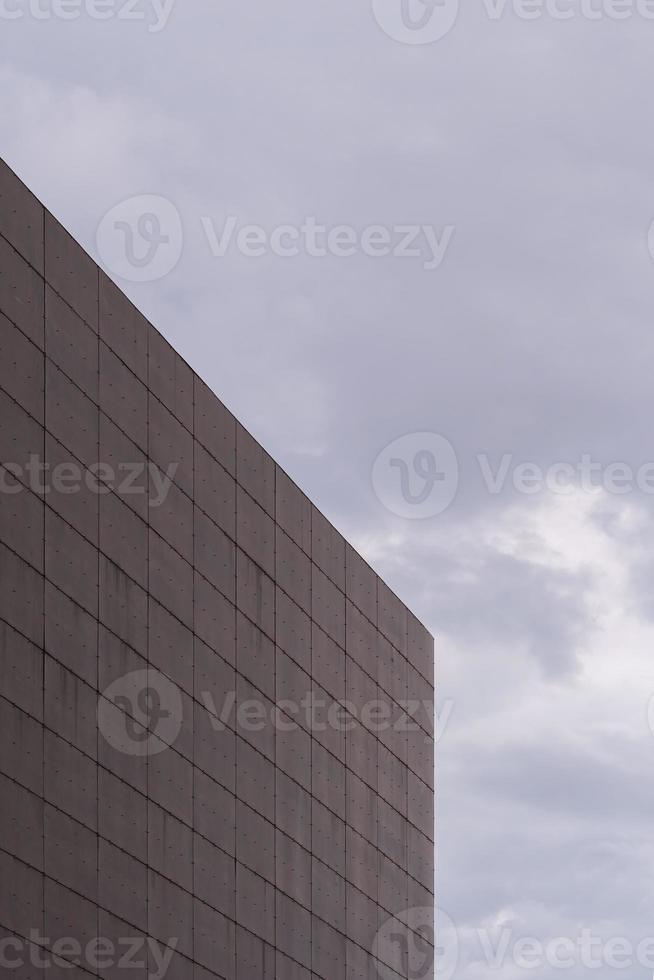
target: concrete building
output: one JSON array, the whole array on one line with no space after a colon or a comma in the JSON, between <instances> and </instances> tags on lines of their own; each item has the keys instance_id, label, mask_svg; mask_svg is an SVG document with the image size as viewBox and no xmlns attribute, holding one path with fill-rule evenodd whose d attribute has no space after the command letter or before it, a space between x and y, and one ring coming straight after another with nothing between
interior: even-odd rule
<instances>
[{"instance_id":1,"label":"concrete building","mask_svg":"<svg viewBox=\"0 0 654 980\"><path fill-rule=\"evenodd\" d=\"M433 642L427 631L55 219L2 163L0 170L0 710L0 971L3 978L73 977L274 980L392 980L433 975Z\"/></svg>"}]
</instances>

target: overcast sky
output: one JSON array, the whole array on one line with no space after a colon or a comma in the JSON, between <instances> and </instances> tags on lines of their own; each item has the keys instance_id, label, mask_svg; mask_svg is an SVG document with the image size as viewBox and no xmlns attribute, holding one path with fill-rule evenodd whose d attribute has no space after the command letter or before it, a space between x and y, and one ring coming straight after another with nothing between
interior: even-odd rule
<instances>
[{"instance_id":1,"label":"overcast sky","mask_svg":"<svg viewBox=\"0 0 654 980\"><path fill-rule=\"evenodd\" d=\"M651 978L654 959L593 945L597 970L556 946L565 970L539 960L527 971L512 947L519 938L623 938L635 944L654 935L654 840L652 833L654 740L648 726L648 701L654 689L654 540L652 398L654 268L647 237L654 214L653 5L646 0L468 1L458 14L452 0L432 8L400 0L277 1L139 0L129 20L126 0L105 0L103 21L89 0L66 21L43 0L0 0L0 152L437 636L438 708L445 727L437 749L438 903L459 928L458 978ZM478 931L506 948L500 967L492 969Z\"/></svg>"}]
</instances>

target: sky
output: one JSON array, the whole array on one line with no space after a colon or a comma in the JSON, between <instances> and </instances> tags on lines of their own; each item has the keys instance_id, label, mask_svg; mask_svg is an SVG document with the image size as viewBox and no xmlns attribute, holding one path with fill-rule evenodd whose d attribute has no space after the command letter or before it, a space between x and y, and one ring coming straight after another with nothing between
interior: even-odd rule
<instances>
[{"instance_id":1,"label":"sky","mask_svg":"<svg viewBox=\"0 0 654 980\"><path fill-rule=\"evenodd\" d=\"M294 0L0 0L0 153L435 634L437 661L437 895L447 950L436 974L443 980L650 977L654 971L654 842L651 835L654 666L654 440L651 434L654 272L654 130L651 125L654 11L649 0L435 0L334 0L309 4Z\"/></svg>"}]
</instances>

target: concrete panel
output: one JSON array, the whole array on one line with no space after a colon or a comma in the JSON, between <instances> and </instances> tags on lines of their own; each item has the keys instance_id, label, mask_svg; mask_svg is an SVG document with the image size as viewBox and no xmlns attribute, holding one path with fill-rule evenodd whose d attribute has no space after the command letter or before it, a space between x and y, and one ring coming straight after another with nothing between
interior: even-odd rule
<instances>
[{"instance_id":1,"label":"concrete panel","mask_svg":"<svg viewBox=\"0 0 654 980\"><path fill-rule=\"evenodd\" d=\"M408 694L408 666L406 658L384 637L380 635L377 645L378 660L377 675L379 685L397 704L405 704L407 697L416 697L416 694Z\"/></svg>"},{"instance_id":2,"label":"concrete panel","mask_svg":"<svg viewBox=\"0 0 654 980\"><path fill-rule=\"evenodd\" d=\"M350 940L346 941L346 980L376 980L381 975L387 976L387 980L401 980L398 975L387 967L380 967L377 962L367 950L372 947L362 948Z\"/></svg>"},{"instance_id":3,"label":"concrete panel","mask_svg":"<svg viewBox=\"0 0 654 980\"><path fill-rule=\"evenodd\" d=\"M378 627L382 634L406 657L407 652L408 630L407 609L390 589L378 578Z\"/></svg>"},{"instance_id":4,"label":"concrete panel","mask_svg":"<svg viewBox=\"0 0 654 980\"><path fill-rule=\"evenodd\" d=\"M397 865L406 870L407 866L407 853L408 827L406 819L389 805L381 796L378 800L378 846L381 852Z\"/></svg>"},{"instance_id":5,"label":"concrete panel","mask_svg":"<svg viewBox=\"0 0 654 980\"><path fill-rule=\"evenodd\" d=\"M408 895L408 877L405 871L395 864L379 851L379 903L387 911L394 915L399 915L407 909Z\"/></svg>"},{"instance_id":6,"label":"concrete panel","mask_svg":"<svg viewBox=\"0 0 654 980\"><path fill-rule=\"evenodd\" d=\"M416 725L408 734L408 764L414 773L433 790L434 786L434 739L427 735Z\"/></svg>"},{"instance_id":7,"label":"concrete panel","mask_svg":"<svg viewBox=\"0 0 654 980\"><path fill-rule=\"evenodd\" d=\"M347 708L337 701L314 681L312 693L312 706L310 714L312 732L317 742L344 765L346 756L346 731L352 720Z\"/></svg>"},{"instance_id":8,"label":"concrete panel","mask_svg":"<svg viewBox=\"0 0 654 980\"><path fill-rule=\"evenodd\" d=\"M180 820L192 826L193 822L193 765L171 747L151 755L148 760L148 797Z\"/></svg>"},{"instance_id":9,"label":"concrete panel","mask_svg":"<svg viewBox=\"0 0 654 980\"><path fill-rule=\"evenodd\" d=\"M287 654L308 674L311 670L311 622L309 616L305 613L277 586L275 594L276 598L276 644Z\"/></svg>"},{"instance_id":10,"label":"concrete panel","mask_svg":"<svg viewBox=\"0 0 654 980\"><path fill-rule=\"evenodd\" d=\"M42 424L44 412L44 375L45 365L42 351L31 340L3 315L0 313L0 387L20 404L36 420Z\"/></svg>"},{"instance_id":11,"label":"concrete panel","mask_svg":"<svg viewBox=\"0 0 654 980\"><path fill-rule=\"evenodd\" d=\"M236 481L211 455L196 439L194 446L194 491L196 505L231 538L235 540L236 530Z\"/></svg>"},{"instance_id":12,"label":"concrete panel","mask_svg":"<svg viewBox=\"0 0 654 980\"><path fill-rule=\"evenodd\" d=\"M52 805L92 831L97 830L98 802L98 770L95 762L68 742L53 733L46 730L44 734L44 752L43 791L45 799Z\"/></svg>"},{"instance_id":13,"label":"concrete panel","mask_svg":"<svg viewBox=\"0 0 654 980\"><path fill-rule=\"evenodd\" d=\"M65 229L46 210L45 217L45 277L50 284L77 313L97 332L98 328L98 286L99 270L93 261Z\"/></svg>"},{"instance_id":14,"label":"concrete panel","mask_svg":"<svg viewBox=\"0 0 654 980\"><path fill-rule=\"evenodd\" d=\"M140 930L147 930L147 882L148 870L146 866L130 855L100 838L98 845L97 855L98 867L98 896L100 905L111 913Z\"/></svg>"},{"instance_id":15,"label":"concrete panel","mask_svg":"<svg viewBox=\"0 0 654 980\"><path fill-rule=\"evenodd\" d=\"M193 892L203 903L233 919L235 914L236 867L234 857L225 853L201 836L194 834L194 883Z\"/></svg>"},{"instance_id":16,"label":"concrete panel","mask_svg":"<svg viewBox=\"0 0 654 980\"><path fill-rule=\"evenodd\" d=\"M236 867L236 915L237 921L247 924L248 928L267 943L275 943L275 889L273 885L258 876L237 862Z\"/></svg>"},{"instance_id":17,"label":"concrete panel","mask_svg":"<svg viewBox=\"0 0 654 980\"><path fill-rule=\"evenodd\" d=\"M345 932L345 912L346 886L345 879L321 862L314 855L312 863L312 911L332 927L343 933Z\"/></svg>"},{"instance_id":18,"label":"concrete panel","mask_svg":"<svg viewBox=\"0 0 654 980\"><path fill-rule=\"evenodd\" d=\"M112 684L127 674L136 671L144 671L147 667L147 660L136 652L123 641L101 624L98 630L98 681L99 689L102 693ZM127 705L121 704L121 710L129 713L131 717L137 717L142 720L141 714L137 707L131 703Z\"/></svg>"},{"instance_id":19,"label":"concrete panel","mask_svg":"<svg viewBox=\"0 0 654 980\"><path fill-rule=\"evenodd\" d=\"M310 794L278 769L276 773L275 823L282 831L307 849L311 850L311 824L312 818Z\"/></svg>"},{"instance_id":20,"label":"concrete panel","mask_svg":"<svg viewBox=\"0 0 654 980\"><path fill-rule=\"evenodd\" d=\"M412 702L416 703L417 709L412 713L415 720L427 734L434 735L434 690L424 677L409 663L408 668L407 698Z\"/></svg>"},{"instance_id":21,"label":"concrete panel","mask_svg":"<svg viewBox=\"0 0 654 980\"><path fill-rule=\"evenodd\" d=\"M255 978L259 980L275 980L276 975L275 968L275 949L245 929L237 926L236 945L236 980L251 980ZM289 976L284 980L292 980Z\"/></svg>"},{"instance_id":22,"label":"concrete panel","mask_svg":"<svg viewBox=\"0 0 654 980\"><path fill-rule=\"evenodd\" d=\"M346 829L344 821L331 810L321 804L318 800L314 799L312 803L312 852L320 861L342 877L345 877L345 857Z\"/></svg>"},{"instance_id":23,"label":"concrete panel","mask_svg":"<svg viewBox=\"0 0 654 980\"><path fill-rule=\"evenodd\" d=\"M99 503L102 494L108 492L104 486L99 483L96 471L82 468L71 452L46 432L44 461L47 468L44 482L47 487L46 500L49 507L96 547L98 542L98 525Z\"/></svg>"},{"instance_id":24,"label":"concrete panel","mask_svg":"<svg viewBox=\"0 0 654 980\"><path fill-rule=\"evenodd\" d=\"M193 897L173 883L150 869L148 873L148 897L147 901L148 921L148 934L167 944L174 938L178 940L176 948L183 955L192 956L193 946Z\"/></svg>"},{"instance_id":25,"label":"concrete panel","mask_svg":"<svg viewBox=\"0 0 654 980\"><path fill-rule=\"evenodd\" d=\"M97 696L94 690L56 661L45 655L44 719L45 725L62 738L69 742L92 759L97 758Z\"/></svg>"},{"instance_id":26,"label":"concrete panel","mask_svg":"<svg viewBox=\"0 0 654 980\"><path fill-rule=\"evenodd\" d=\"M112 958L112 966L100 967L99 975L105 980L123 980L126 972L126 966L120 961L127 951L127 944L134 945L135 949L135 954L132 958L134 962L129 971L130 980L147 980L148 954L145 936L140 934L139 930L117 918L101 908L98 914L98 934L112 944L111 948L118 951L118 955Z\"/></svg>"},{"instance_id":27,"label":"concrete panel","mask_svg":"<svg viewBox=\"0 0 654 980\"><path fill-rule=\"evenodd\" d=\"M194 375L194 433L196 438L225 469L234 477L236 472L236 420L204 382Z\"/></svg>"},{"instance_id":28,"label":"concrete panel","mask_svg":"<svg viewBox=\"0 0 654 980\"><path fill-rule=\"evenodd\" d=\"M48 358L97 405L99 393L99 351L97 334L47 283L45 289L45 351Z\"/></svg>"},{"instance_id":29,"label":"concrete panel","mask_svg":"<svg viewBox=\"0 0 654 980\"><path fill-rule=\"evenodd\" d=\"M131 647L143 655L147 654L147 594L132 580L113 563L100 553L99 566L100 589L99 616L101 622Z\"/></svg>"},{"instance_id":30,"label":"concrete panel","mask_svg":"<svg viewBox=\"0 0 654 980\"><path fill-rule=\"evenodd\" d=\"M384 723L380 725L378 734L380 743L400 760L403 765L407 765L409 742L409 727L414 724L407 713L392 701L385 692L378 688L378 698L387 719Z\"/></svg>"},{"instance_id":31,"label":"concrete panel","mask_svg":"<svg viewBox=\"0 0 654 980\"><path fill-rule=\"evenodd\" d=\"M191 434L165 406L150 393L149 397L148 444L150 457L164 472L168 472L172 465L174 465L173 481L192 498L193 492L193 438Z\"/></svg>"},{"instance_id":32,"label":"concrete panel","mask_svg":"<svg viewBox=\"0 0 654 980\"><path fill-rule=\"evenodd\" d=\"M346 837L347 857L346 876L348 881L355 886L372 900L377 901L378 877L378 852L371 843L348 826L346 830Z\"/></svg>"},{"instance_id":33,"label":"concrete panel","mask_svg":"<svg viewBox=\"0 0 654 980\"><path fill-rule=\"evenodd\" d=\"M379 749L379 758L378 787L379 795L389 802L397 811L406 816L407 811L408 780L407 770L400 760L380 744Z\"/></svg>"},{"instance_id":34,"label":"concrete panel","mask_svg":"<svg viewBox=\"0 0 654 980\"><path fill-rule=\"evenodd\" d=\"M50 360L46 358L46 379L45 420L48 431L76 458L86 466L97 462L99 421L97 405L90 399Z\"/></svg>"},{"instance_id":35,"label":"concrete panel","mask_svg":"<svg viewBox=\"0 0 654 980\"><path fill-rule=\"evenodd\" d=\"M113 421L101 412L99 423L99 460L112 476L111 486L123 502L147 522L150 509L148 505L150 489L146 455L144 451L136 446Z\"/></svg>"},{"instance_id":36,"label":"concrete panel","mask_svg":"<svg viewBox=\"0 0 654 980\"><path fill-rule=\"evenodd\" d=\"M196 768L194 774L194 829L222 850L235 855L235 797L230 792Z\"/></svg>"},{"instance_id":37,"label":"concrete panel","mask_svg":"<svg viewBox=\"0 0 654 980\"><path fill-rule=\"evenodd\" d=\"M104 342L100 341L99 361L100 367L99 389L100 395L100 408L123 432L135 444L145 451L148 446L148 392L146 387L113 352Z\"/></svg>"},{"instance_id":38,"label":"concrete panel","mask_svg":"<svg viewBox=\"0 0 654 980\"><path fill-rule=\"evenodd\" d=\"M151 800L147 801L147 847L148 865L163 876L169 878L177 885L189 892L193 891L194 870L193 831L191 827L183 823Z\"/></svg>"},{"instance_id":39,"label":"concrete panel","mask_svg":"<svg viewBox=\"0 0 654 980\"><path fill-rule=\"evenodd\" d=\"M45 573L48 580L62 592L81 606L92 616L98 616L98 550L51 510L46 507L45 518Z\"/></svg>"},{"instance_id":40,"label":"concrete panel","mask_svg":"<svg viewBox=\"0 0 654 980\"><path fill-rule=\"evenodd\" d=\"M29 467L41 460L44 448L44 434L41 426L15 401L0 388L0 462L6 465L17 478L26 486L33 486Z\"/></svg>"},{"instance_id":41,"label":"concrete panel","mask_svg":"<svg viewBox=\"0 0 654 980\"><path fill-rule=\"evenodd\" d=\"M198 637L231 664L235 664L236 622L236 607L212 586L209 582L196 572L194 576L194 630Z\"/></svg>"},{"instance_id":42,"label":"concrete panel","mask_svg":"<svg viewBox=\"0 0 654 980\"><path fill-rule=\"evenodd\" d=\"M309 711L312 683L310 675L303 670L297 663L278 648L276 652L276 702L286 715L308 731L310 730L310 715Z\"/></svg>"},{"instance_id":43,"label":"concrete panel","mask_svg":"<svg viewBox=\"0 0 654 980\"><path fill-rule=\"evenodd\" d=\"M91 901L97 902L98 873L97 862L97 835L50 805L46 805L44 813L44 865L46 875L84 896Z\"/></svg>"},{"instance_id":44,"label":"concrete panel","mask_svg":"<svg viewBox=\"0 0 654 980\"><path fill-rule=\"evenodd\" d=\"M112 774L143 795L147 794L147 756L130 755L115 746L99 732L98 743L98 762ZM118 707L114 707L111 717L112 724L116 731L122 737L125 731L125 716ZM138 724L134 722L138 731Z\"/></svg>"},{"instance_id":45,"label":"concrete panel","mask_svg":"<svg viewBox=\"0 0 654 980\"><path fill-rule=\"evenodd\" d=\"M0 695L37 720L42 720L43 701L42 683L43 656L40 649L6 623L0 620Z\"/></svg>"},{"instance_id":46,"label":"concrete panel","mask_svg":"<svg viewBox=\"0 0 654 980\"><path fill-rule=\"evenodd\" d=\"M149 589L152 596L160 603L168 609L189 628L193 628L193 568L158 535L150 529L149 536Z\"/></svg>"},{"instance_id":47,"label":"concrete panel","mask_svg":"<svg viewBox=\"0 0 654 980\"><path fill-rule=\"evenodd\" d=\"M345 649L345 596L321 570L314 564L312 568L312 617L325 632L341 647Z\"/></svg>"},{"instance_id":48,"label":"concrete panel","mask_svg":"<svg viewBox=\"0 0 654 980\"><path fill-rule=\"evenodd\" d=\"M342 819L345 819L345 766L325 749L314 739L312 746L312 793L317 799Z\"/></svg>"},{"instance_id":49,"label":"concrete panel","mask_svg":"<svg viewBox=\"0 0 654 980\"><path fill-rule=\"evenodd\" d=\"M116 495L112 493L100 497L99 510L99 540L100 550L132 579L145 589L148 583L148 525Z\"/></svg>"},{"instance_id":50,"label":"concrete panel","mask_svg":"<svg viewBox=\"0 0 654 980\"><path fill-rule=\"evenodd\" d=\"M224 725L221 719L203 705L196 704L194 722L194 764L230 791L235 792L236 738L234 731ZM222 702L217 702L217 709L223 715L230 710L231 700L226 700L226 708ZM235 722L235 712L231 710L229 720Z\"/></svg>"},{"instance_id":51,"label":"concrete panel","mask_svg":"<svg viewBox=\"0 0 654 980\"><path fill-rule=\"evenodd\" d=\"M275 815L275 769L273 763L237 735L236 750L236 792L239 799L247 804L269 820L274 823Z\"/></svg>"},{"instance_id":52,"label":"concrete panel","mask_svg":"<svg viewBox=\"0 0 654 980\"><path fill-rule=\"evenodd\" d=\"M348 769L346 775L346 811L347 823L376 847L378 838L377 829L377 794L353 772Z\"/></svg>"},{"instance_id":53,"label":"concrete panel","mask_svg":"<svg viewBox=\"0 0 654 980\"><path fill-rule=\"evenodd\" d=\"M311 969L311 913L282 892L276 891L277 945L280 951L291 959L297 961L308 969Z\"/></svg>"},{"instance_id":54,"label":"concrete panel","mask_svg":"<svg viewBox=\"0 0 654 980\"><path fill-rule=\"evenodd\" d=\"M275 528L274 521L243 488L237 485L236 498L236 540L239 547L259 566L272 578L275 574Z\"/></svg>"},{"instance_id":55,"label":"concrete panel","mask_svg":"<svg viewBox=\"0 0 654 980\"><path fill-rule=\"evenodd\" d=\"M360 555L348 544L346 548L346 590L348 598L369 621L375 626L377 625L377 577L374 571Z\"/></svg>"},{"instance_id":56,"label":"concrete panel","mask_svg":"<svg viewBox=\"0 0 654 980\"><path fill-rule=\"evenodd\" d=\"M42 574L43 568L44 505L42 499L29 491L8 472L3 477L3 492L0 496L0 541Z\"/></svg>"},{"instance_id":57,"label":"concrete panel","mask_svg":"<svg viewBox=\"0 0 654 980\"><path fill-rule=\"evenodd\" d=\"M186 692L193 696L193 648L194 640L192 632L186 627L163 606L151 598L148 605L148 654L150 663L181 687Z\"/></svg>"},{"instance_id":58,"label":"concrete panel","mask_svg":"<svg viewBox=\"0 0 654 980\"><path fill-rule=\"evenodd\" d=\"M281 468L276 466L276 504L275 519L280 528L310 557L311 553L311 503L308 498Z\"/></svg>"},{"instance_id":59,"label":"concrete panel","mask_svg":"<svg viewBox=\"0 0 654 980\"><path fill-rule=\"evenodd\" d=\"M309 733L300 727L295 715L285 715L280 712L279 716L280 720L276 730L276 765L309 792L311 791L311 761L312 741ZM284 698L279 698L278 702L280 709L284 707Z\"/></svg>"},{"instance_id":60,"label":"concrete panel","mask_svg":"<svg viewBox=\"0 0 654 980\"><path fill-rule=\"evenodd\" d=\"M150 390L189 431L193 432L194 419L193 406L193 373L191 369L158 331L148 325L149 351L149 364L148 385Z\"/></svg>"},{"instance_id":61,"label":"concrete panel","mask_svg":"<svg viewBox=\"0 0 654 980\"><path fill-rule=\"evenodd\" d=\"M325 980L345 980L345 936L317 917L312 916L312 971Z\"/></svg>"},{"instance_id":62,"label":"concrete panel","mask_svg":"<svg viewBox=\"0 0 654 980\"><path fill-rule=\"evenodd\" d=\"M44 825L44 814L43 799L25 789L5 776L0 776L0 791L4 805L0 809L0 839L4 848L16 857L40 871L44 870L41 841Z\"/></svg>"},{"instance_id":63,"label":"concrete panel","mask_svg":"<svg viewBox=\"0 0 654 980\"><path fill-rule=\"evenodd\" d=\"M237 481L262 508L274 519L275 511L275 464L273 460L248 432L237 421L236 428L236 475Z\"/></svg>"},{"instance_id":64,"label":"concrete panel","mask_svg":"<svg viewBox=\"0 0 654 980\"><path fill-rule=\"evenodd\" d=\"M305 849L292 838L277 829L276 834L275 861L276 875L276 887L294 900L307 908L311 907L311 852Z\"/></svg>"},{"instance_id":65,"label":"concrete panel","mask_svg":"<svg viewBox=\"0 0 654 980\"><path fill-rule=\"evenodd\" d=\"M84 947L97 936L97 927L98 917L97 904L80 895L63 885L46 878L44 893L45 915L45 934L53 943L60 939L74 939Z\"/></svg>"},{"instance_id":66,"label":"concrete panel","mask_svg":"<svg viewBox=\"0 0 654 980\"><path fill-rule=\"evenodd\" d=\"M311 555L313 563L336 585L341 592L345 592L345 540L333 526L316 507L312 507L312 548Z\"/></svg>"},{"instance_id":67,"label":"concrete panel","mask_svg":"<svg viewBox=\"0 0 654 980\"><path fill-rule=\"evenodd\" d=\"M197 702L207 711L220 718L224 725L235 726L234 708L236 699L236 680L234 667L196 637L194 643L194 695Z\"/></svg>"},{"instance_id":68,"label":"concrete panel","mask_svg":"<svg viewBox=\"0 0 654 980\"><path fill-rule=\"evenodd\" d=\"M317 625L313 623L312 634L312 675L319 685L323 688L337 700L343 701L346 697L346 659L345 652Z\"/></svg>"},{"instance_id":69,"label":"concrete panel","mask_svg":"<svg viewBox=\"0 0 654 980\"><path fill-rule=\"evenodd\" d=\"M312 974L300 964L286 956L278 950L276 954L276 968L278 977L283 977L287 980L312 980Z\"/></svg>"},{"instance_id":70,"label":"concrete panel","mask_svg":"<svg viewBox=\"0 0 654 980\"><path fill-rule=\"evenodd\" d=\"M20 328L24 334L40 348L44 347L44 286L43 279L7 241L0 237L0 312Z\"/></svg>"},{"instance_id":71,"label":"concrete panel","mask_svg":"<svg viewBox=\"0 0 654 980\"><path fill-rule=\"evenodd\" d=\"M100 767L98 773L98 828L100 835L115 845L143 862L147 861L154 866L153 855L154 849L151 842L148 852L148 828L147 819L148 811L147 798L131 786Z\"/></svg>"},{"instance_id":72,"label":"concrete panel","mask_svg":"<svg viewBox=\"0 0 654 980\"><path fill-rule=\"evenodd\" d=\"M43 874L4 851L0 851L0 879L7 885L0 890L0 921L6 929L27 937L32 929L40 929L43 925Z\"/></svg>"},{"instance_id":73,"label":"concrete panel","mask_svg":"<svg viewBox=\"0 0 654 980\"><path fill-rule=\"evenodd\" d=\"M193 501L176 484L166 482L164 491L160 489L162 482L168 480L166 474L152 463L150 463L151 472L149 502L149 525L165 540L189 563L193 563ZM152 477L153 468L156 475L157 483Z\"/></svg>"},{"instance_id":74,"label":"concrete panel","mask_svg":"<svg viewBox=\"0 0 654 980\"><path fill-rule=\"evenodd\" d=\"M93 687L98 685L98 625L96 619L48 581L45 585L45 649L57 660Z\"/></svg>"},{"instance_id":75,"label":"concrete panel","mask_svg":"<svg viewBox=\"0 0 654 980\"><path fill-rule=\"evenodd\" d=\"M309 615L311 614L311 563L309 558L299 547L281 528L277 527L276 532L275 565L275 576L278 584L288 596Z\"/></svg>"},{"instance_id":76,"label":"concrete panel","mask_svg":"<svg viewBox=\"0 0 654 980\"><path fill-rule=\"evenodd\" d=\"M236 687L237 697L236 726L238 735L274 764L275 756L276 731L275 726L275 704L257 689L250 680L237 673L237 683ZM271 659L274 664L274 650Z\"/></svg>"},{"instance_id":77,"label":"concrete panel","mask_svg":"<svg viewBox=\"0 0 654 980\"><path fill-rule=\"evenodd\" d=\"M43 643L43 576L0 542L0 581L6 583L0 591L0 617L40 647Z\"/></svg>"},{"instance_id":78,"label":"concrete panel","mask_svg":"<svg viewBox=\"0 0 654 980\"><path fill-rule=\"evenodd\" d=\"M196 899L193 903L195 956L200 965L211 971L212 974L225 980L233 980L235 973L235 925L222 914Z\"/></svg>"},{"instance_id":79,"label":"concrete panel","mask_svg":"<svg viewBox=\"0 0 654 980\"><path fill-rule=\"evenodd\" d=\"M194 516L195 526L195 545L194 562L196 570L200 573L232 603L235 597L236 578L235 559L235 545L220 528L216 525L199 509L195 508Z\"/></svg>"},{"instance_id":80,"label":"concrete panel","mask_svg":"<svg viewBox=\"0 0 654 980\"><path fill-rule=\"evenodd\" d=\"M146 319L108 277L104 272L99 271L99 334L101 338L141 381L148 384L148 340L151 329Z\"/></svg>"},{"instance_id":81,"label":"concrete panel","mask_svg":"<svg viewBox=\"0 0 654 980\"><path fill-rule=\"evenodd\" d=\"M379 754L379 743L375 736L360 725L348 732L346 738L346 755L348 767L352 769L362 780L374 790L377 791L379 784L378 764Z\"/></svg>"},{"instance_id":82,"label":"concrete panel","mask_svg":"<svg viewBox=\"0 0 654 980\"><path fill-rule=\"evenodd\" d=\"M0 233L39 273L43 274L44 240L44 209L42 205L4 161L0 160Z\"/></svg>"},{"instance_id":83,"label":"concrete panel","mask_svg":"<svg viewBox=\"0 0 654 980\"><path fill-rule=\"evenodd\" d=\"M408 622L408 657L413 666L421 673L431 687L434 687L434 639L413 614L409 611L407 616Z\"/></svg>"},{"instance_id":84,"label":"concrete panel","mask_svg":"<svg viewBox=\"0 0 654 980\"><path fill-rule=\"evenodd\" d=\"M430 787L421 781L413 772L409 770L408 775L408 820L426 836L432 840L434 839L434 795Z\"/></svg>"},{"instance_id":85,"label":"concrete panel","mask_svg":"<svg viewBox=\"0 0 654 980\"><path fill-rule=\"evenodd\" d=\"M422 834L412 825L408 826L408 873L421 884L424 888L433 893L434 887L434 845L432 840Z\"/></svg>"},{"instance_id":86,"label":"concrete panel","mask_svg":"<svg viewBox=\"0 0 654 980\"><path fill-rule=\"evenodd\" d=\"M237 569L236 590L237 608L273 640L275 633L275 584L242 550L237 549Z\"/></svg>"},{"instance_id":87,"label":"concrete panel","mask_svg":"<svg viewBox=\"0 0 654 980\"><path fill-rule=\"evenodd\" d=\"M346 935L365 950L372 950L376 934L379 927L379 906L362 892L347 882L346 901L347 912L346 927Z\"/></svg>"},{"instance_id":88,"label":"concrete panel","mask_svg":"<svg viewBox=\"0 0 654 980\"><path fill-rule=\"evenodd\" d=\"M237 800L236 807L236 859L243 865L270 882L275 883L275 830L274 825L263 817L249 806Z\"/></svg>"},{"instance_id":89,"label":"concrete panel","mask_svg":"<svg viewBox=\"0 0 654 980\"><path fill-rule=\"evenodd\" d=\"M236 614L236 664L237 670L261 691L271 699L275 698L275 648L271 639L267 636L252 622L240 612Z\"/></svg>"}]
</instances>

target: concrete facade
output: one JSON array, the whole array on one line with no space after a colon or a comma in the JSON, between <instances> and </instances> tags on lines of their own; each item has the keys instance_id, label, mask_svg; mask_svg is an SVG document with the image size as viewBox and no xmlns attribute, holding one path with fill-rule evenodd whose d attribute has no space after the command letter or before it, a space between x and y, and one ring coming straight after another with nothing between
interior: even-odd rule
<instances>
[{"instance_id":1,"label":"concrete facade","mask_svg":"<svg viewBox=\"0 0 654 980\"><path fill-rule=\"evenodd\" d=\"M425 629L93 261L5 166L0 163L0 726L0 974L18 978L167 976L176 980L366 980L432 976L429 911L433 905L433 641Z\"/></svg>"}]
</instances>

